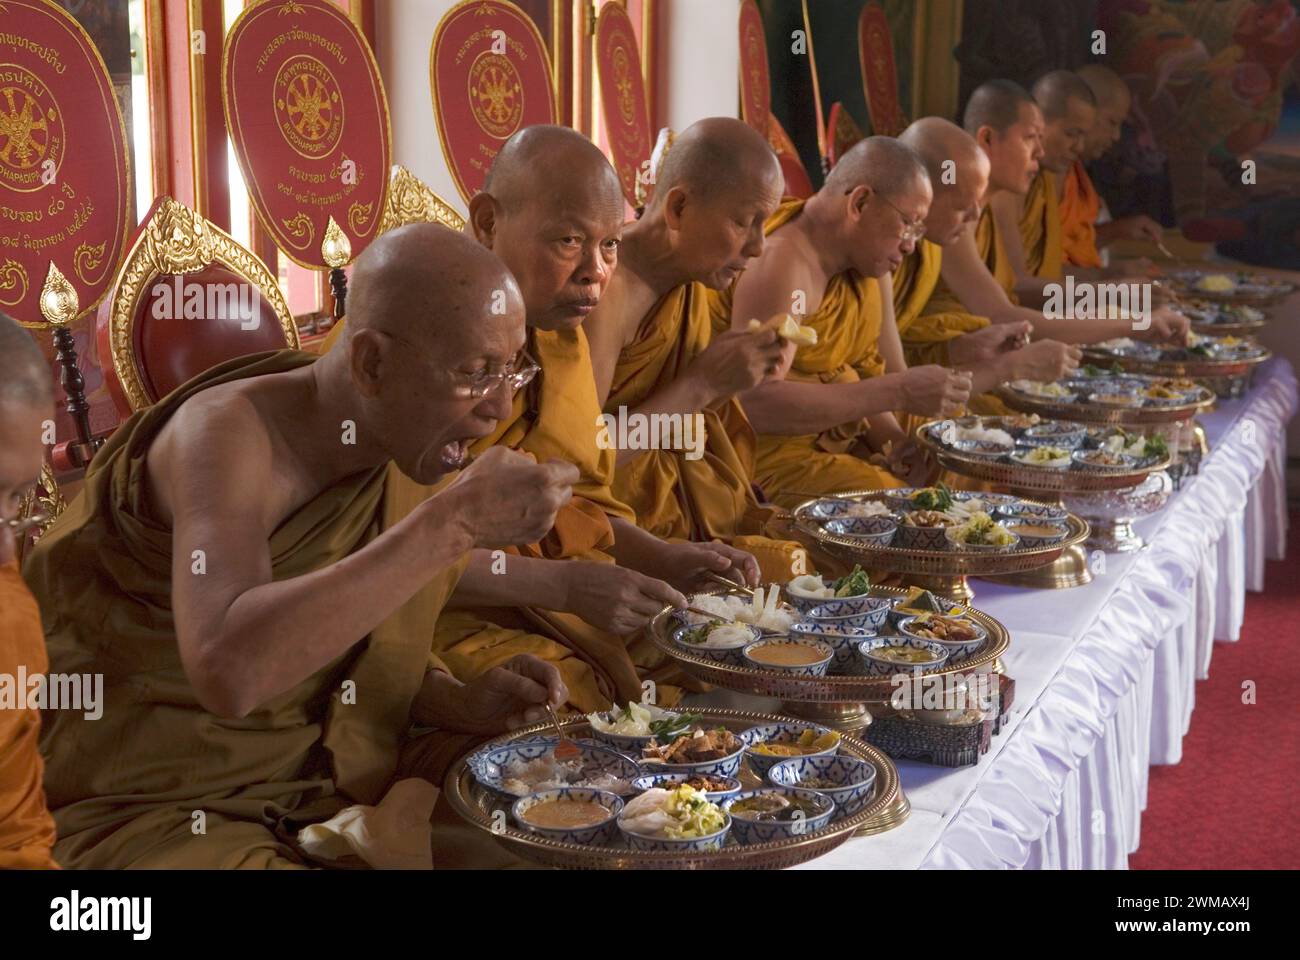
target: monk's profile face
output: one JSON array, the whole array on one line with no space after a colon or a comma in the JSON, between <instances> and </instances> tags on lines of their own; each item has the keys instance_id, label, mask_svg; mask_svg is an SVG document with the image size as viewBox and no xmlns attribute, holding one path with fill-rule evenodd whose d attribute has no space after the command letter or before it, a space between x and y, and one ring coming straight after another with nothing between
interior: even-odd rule
<instances>
[{"instance_id":1,"label":"monk's profile face","mask_svg":"<svg viewBox=\"0 0 1300 960\"><path fill-rule=\"evenodd\" d=\"M879 277L896 270L905 256L913 251L918 240L924 234L925 220L933 197L929 181L917 179L908 187L888 197L871 188L856 188L849 196L849 230L851 238L851 258L853 269L864 276Z\"/></svg>"},{"instance_id":2,"label":"monk's profile face","mask_svg":"<svg viewBox=\"0 0 1300 960\"><path fill-rule=\"evenodd\" d=\"M1047 122L1044 129L1042 167L1057 174L1064 174L1083 156L1088 135L1096 118L1096 107L1078 98L1069 97L1065 112L1059 117Z\"/></svg>"},{"instance_id":3,"label":"monk's profile face","mask_svg":"<svg viewBox=\"0 0 1300 960\"><path fill-rule=\"evenodd\" d=\"M678 254L693 280L715 290L727 289L741 274L749 262L762 253L764 245L764 224L779 206L783 186L778 168L773 165L773 176L754 179L709 197L693 197L676 190L666 201L665 218L673 232Z\"/></svg>"},{"instance_id":4,"label":"monk's profile face","mask_svg":"<svg viewBox=\"0 0 1300 960\"><path fill-rule=\"evenodd\" d=\"M489 197L470 206L475 235L504 261L519 284L526 308L528 325L545 330L575 329L594 310L616 267L624 220L623 200L615 178L548 177L554 183L539 183L539 192L518 201L508 210L494 202L488 207L481 206Z\"/></svg>"},{"instance_id":5,"label":"monk's profile face","mask_svg":"<svg viewBox=\"0 0 1300 960\"><path fill-rule=\"evenodd\" d=\"M926 239L942 247L958 241L968 224L978 220L982 211L982 201L989 183L989 163L981 153L977 161L955 167L955 183L934 182L934 196L926 220Z\"/></svg>"},{"instance_id":6,"label":"monk's profile face","mask_svg":"<svg viewBox=\"0 0 1300 960\"><path fill-rule=\"evenodd\" d=\"M1041 112L1035 104L1021 102L1016 122L1001 133L989 127L982 127L976 137L990 160L990 190L1002 190L1021 195L1027 194L1039 169L1039 162L1044 153L1043 139L1044 123Z\"/></svg>"},{"instance_id":7,"label":"monk's profile face","mask_svg":"<svg viewBox=\"0 0 1300 960\"><path fill-rule=\"evenodd\" d=\"M0 522L16 518L22 500L37 481L43 461L44 450L41 441L45 420L51 416L51 410L42 406L14 400L0 401ZM7 523L0 523L0 566L16 559L16 543Z\"/></svg>"},{"instance_id":8,"label":"monk's profile face","mask_svg":"<svg viewBox=\"0 0 1300 960\"><path fill-rule=\"evenodd\" d=\"M1131 102L1127 96L1099 103L1096 112L1096 116L1087 136L1082 160L1089 162L1102 158L1121 139L1124 122L1129 112Z\"/></svg>"}]
</instances>

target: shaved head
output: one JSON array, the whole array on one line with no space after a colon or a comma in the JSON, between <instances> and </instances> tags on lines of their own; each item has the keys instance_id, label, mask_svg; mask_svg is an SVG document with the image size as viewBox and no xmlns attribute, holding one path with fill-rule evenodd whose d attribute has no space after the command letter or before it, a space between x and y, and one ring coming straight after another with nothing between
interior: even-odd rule
<instances>
[{"instance_id":1,"label":"shaved head","mask_svg":"<svg viewBox=\"0 0 1300 960\"><path fill-rule=\"evenodd\" d=\"M29 331L0 311L0 405L15 403L31 405L50 405L53 401L53 386L50 368Z\"/></svg>"},{"instance_id":2,"label":"shaved head","mask_svg":"<svg viewBox=\"0 0 1300 960\"><path fill-rule=\"evenodd\" d=\"M910 147L894 138L879 136L872 136L859 141L838 161L828 176L822 190L830 194L844 193L859 185L870 185L888 199L911 191L923 184L928 184L929 178L923 159Z\"/></svg>"},{"instance_id":3,"label":"shaved head","mask_svg":"<svg viewBox=\"0 0 1300 960\"><path fill-rule=\"evenodd\" d=\"M1076 99L1092 107L1096 107L1096 100L1091 88L1078 74L1068 70L1056 70L1043 75L1033 85L1033 97L1043 111L1044 117L1049 123L1065 116L1069 108L1069 100Z\"/></svg>"},{"instance_id":4,"label":"shaved head","mask_svg":"<svg viewBox=\"0 0 1300 960\"><path fill-rule=\"evenodd\" d=\"M1125 81L1114 71L1100 64L1090 64L1079 69L1078 75L1088 86L1093 93L1097 107L1097 116L1086 140L1084 159L1090 161L1098 159L1107 153L1122 136L1123 124L1131 108L1131 93Z\"/></svg>"},{"instance_id":5,"label":"shaved head","mask_svg":"<svg viewBox=\"0 0 1300 960\"><path fill-rule=\"evenodd\" d=\"M656 177L654 197L649 205L652 209L662 204L672 189L680 188L692 196L705 197L735 192L748 194L773 184L779 192L783 181L779 162L769 143L747 124L735 118L715 117L697 121L676 137Z\"/></svg>"},{"instance_id":6,"label":"shaved head","mask_svg":"<svg viewBox=\"0 0 1300 960\"><path fill-rule=\"evenodd\" d=\"M1034 84L1033 93L1044 115L1044 129L1042 167L1059 175L1068 172L1073 165L1082 159L1086 151L1087 140L1097 120L1096 100L1089 85L1075 73L1067 70L1058 70L1047 73Z\"/></svg>"},{"instance_id":7,"label":"shaved head","mask_svg":"<svg viewBox=\"0 0 1300 960\"><path fill-rule=\"evenodd\" d=\"M624 203L619 178L599 149L575 130L559 126L539 125L522 129L503 144L489 171L483 190L471 200L469 224L479 242L500 256L517 281L524 298L528 325L547 330L575 329L595 307L614 270L624 222Z\"/></svg>"},{"instance_id":8,"label":"shaved head","mask_svg":"<svg viewBox=\"0 0 1300 960\"><path fill-rule=\"evenodd\" d=\"M971 95L963 115L963 128L974 137L982 127L988 127L1000 135L1004 134L1022 118L1022 105L1036 106L1036 102L1027 90L1013 81L1005 79L994 79L981 84Z\"/></svg>"},{"instance_id":9,"label":"shaved head","mask_svg":"<svg viewBox=\"0 0 1300 960\"><path fill-rule=\"evenodd\" d=\"M981 204L989 182L990 161L973 137L952 122L938 117L925 117L913 122L899 137L899 141L909 147L921 158L928 172L934 195L926 221L926 238L934 243L945 245L958 240L968 224L979 219Z\"/></svg>"},{"instance_id":10,"label":"shaved head","mask_svg":"<svg viewBox=\"0 0 1300 960\"><path fill-rule=\"evenodd\" d=\"M1127 84L1116 72L1101 64L1089 64L1080 68L1077 72L1078 77L1086 83L1093 95L1095 101L1098 106L1119 102L1130 102L1131 94Z\"/></svg>"}]
</instances>

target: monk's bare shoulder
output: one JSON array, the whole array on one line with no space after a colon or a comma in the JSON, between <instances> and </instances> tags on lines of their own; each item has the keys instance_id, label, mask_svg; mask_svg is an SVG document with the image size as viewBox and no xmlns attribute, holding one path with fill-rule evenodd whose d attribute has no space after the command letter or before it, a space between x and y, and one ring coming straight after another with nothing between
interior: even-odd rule
<instances>
[{"instance_id":1,"label":"monk's bare shoulder","mask_svg":"<svg viewBox=\"0 0 1300 960\"><path fill-rule=\"evenodd\" d=\"M732 315L733 328L744 329L751 319L766 320L776 313L790 312L797 299L807 306L799 313L813 313L820 301L823 290L817 288L816 272L805 251L795 238L784 231L778 231L769 237L759 258L746 269L736 285Z\"/></svg>"}]
</instances>

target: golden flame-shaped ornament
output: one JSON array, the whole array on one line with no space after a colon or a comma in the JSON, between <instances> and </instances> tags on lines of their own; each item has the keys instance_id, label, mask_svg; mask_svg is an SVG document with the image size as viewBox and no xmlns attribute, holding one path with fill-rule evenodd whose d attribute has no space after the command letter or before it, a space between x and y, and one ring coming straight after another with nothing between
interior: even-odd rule
<instances>
[{"instance_id":1,"label":"golden flame-shaped ornament","mask_svg":"<svg viewBox=\"0 0 1300 960\"><path fill-rule=\"evenodd\" d=\"M332 268L341 268L347 265L352 257L351 247L349 239L331 215L325 231L321 247L322 257L327 265Z\"/></svg>"},{"instance_id":2,"label":"golden flame-shaped ornament","mask_svg":"<svg viewBox=\"0 0 1300 960\"><path fill-rule=\"evenodd\" d=\"M79 310L79 300L75 289L59 269L54 262L50 261L49 268L39 300L39 308L46 321L55 326L66 324L76 317Z\"/></svg>"}]
</instances>

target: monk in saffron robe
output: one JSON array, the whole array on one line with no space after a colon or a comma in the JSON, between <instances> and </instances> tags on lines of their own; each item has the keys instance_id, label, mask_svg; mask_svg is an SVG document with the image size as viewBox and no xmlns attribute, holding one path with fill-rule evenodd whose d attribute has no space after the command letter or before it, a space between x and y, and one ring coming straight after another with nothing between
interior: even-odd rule
<instances>
[{"instance_id":1,"label":"monk in saffron robe","mask_svg":"<svg viewBox=\"0 0 1300 960\"><path fill-rule=\"evenodd\" d=\"M416 727L490 734L544 715L542 707L568 697L557 670L525 657L465 685L454 679L432 655L432 624L472 549L501 547L540 538L570 495L576 468L494 449L436 494L429 485L464 463L468 441L491 432L506 410L524 336L523 298L500 260L466 237L423 223L380 236L356 261L352 278L349 329L337 348L324 358L289 350L240 358L207 370L122 425L88 467L84 488L26 558L25 574L42 607L53 670L104 675L102 717L57 710L45 730L46 786L60 834L55 854L66 867L294 868L308 864L294 840L297 826L332 816L350 804L377 804L394 777L401 748Z\"/></svg>"},{"instance_id":2,"label":"monk in saffron robe","mask_svg":"<svg viewBox=\"0 0 1300 960\"><path fill-rule=\"evenodd\" d=\"M735 330L747 330L750 319L764 319L779 313L793 313L818 332L817 344L800 347L778 376L741 395L744 408L759 435L756 478L771 500L787 507L809 497L854 489L900 486L901 480L885 465L867 461L888 451L897 470L912 472L902 461L908 437L892 414L896 409L925 416L943 415L960 408L969 397L970 374L933 365L907 369L893 321L892 303L883 299L878 279L897 267L922 234L932 193L926 168L912 150L889 138L871 137L854 146L831 171L823 188L808 201L787 201L767 223L768 245L724 300Z\"/></svg>"},{"instance_id":3,"label":"monk in saffron robe","mask_svg":"<svg viewBox=\"0 0 1300 960\"><path fill-rule=\"evenodd\" d=\"M19 680L23 672L30 678L47 673L48 663L40 615L36 602L20 576L16 556L15 511L35 485L43 463L42 431L54 408L48 367L28 331L0 312L0 870L57 868L51 853L55 840L55 823L47 808L43 779L43 763L37 746L41 725L40 705L19 702L28 693L28 684Z\"/></svg>"},{"instance_id":4,"label":"monk in saffron robe","mask_svg":"<svg viewBox=\"0 0 1300 960\"><path fill-rule=\"evenodd\" d=\"M757 332L729 330L713 336L711 318L715 291L724 290L762 250L764 221L777 210L783 182L778 161L767 142L745 123L727 117L698 121L676 138L656 178L655 195L640 219L624 228L619 267L594 314L583 324L591 344L596 380L612 436L618 423L661 417L697 418L704 428L692 449L617 449L614 494L635 509L638 525L659 536L697 540L723 539L755 555L766 580L787 581L806 554L798 543L761 536L770 511L759 506L752 485L756 437L735 395L756 385L778 370L786 345L768 324Z\"/></svg>"}]
</instances>

